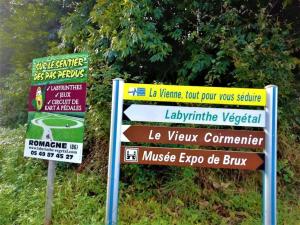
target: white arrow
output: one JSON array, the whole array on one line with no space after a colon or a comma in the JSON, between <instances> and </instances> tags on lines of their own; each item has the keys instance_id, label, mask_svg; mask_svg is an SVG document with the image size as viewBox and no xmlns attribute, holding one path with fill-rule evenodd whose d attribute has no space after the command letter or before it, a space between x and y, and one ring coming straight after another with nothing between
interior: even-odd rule
<instances>
[{"instance_id":1,"label":"white arrow","mask_svg":"<svg viewBox=\"0 0 300 225\"><path fill-rule=\"evenodd\" d=\"M132 125L122 125L121 130L121 142L130 142L130 141L124 134L124 132Z\"/></svg>"},{"instance_id":2,"label":"white arrow","mask_svg":"<svg viewBox=\"0 0 300 225\"><path fill-rule=\"evenodd\" d=\"M200 124L221 125L236 126L259 127L265 127L265 110L252 110L238 109L216 108L187 107L175 106L146 105L131 104L123 113L132 121L154 122L175 123Z\"/></svg>"}]
</instances>

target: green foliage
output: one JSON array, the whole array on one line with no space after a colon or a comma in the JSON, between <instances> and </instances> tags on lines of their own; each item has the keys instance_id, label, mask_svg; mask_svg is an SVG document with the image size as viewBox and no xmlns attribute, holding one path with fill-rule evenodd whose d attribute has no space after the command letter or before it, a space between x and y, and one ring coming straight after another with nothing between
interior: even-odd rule
<instances>
[{"instance_id":1,"label":"green foliage","mask_svg":"<svg viewBox=\"0 0 300 225\"><path fill-rule=\"evenodd\" d=\"M289 161L287 160L281 160L283 161L279 161L278 166L278 175L283 179L283 183L284 182L287 184L293 183L295 180L295 175L293 171L289 166Z\"/></svg>"},{"instance_id":2,"label":"green foliage","mask_svg":"<svg viewBox=\"0 0 300 225\"><path fill-rule=\"evenodd\" d=\"M163 186L162 191L165 196L175 201L174 203L178 205L184 205L183 201L184 202L187 202L192 205L194 204L195 196L199 195L200 191L199 187L197 186L195 182L197 175L197 174L194 169L190 168L183 168L176 171L176 169L172 170L171 171L169 175L170 179L170 180L166 182Z\"/></svg>"},{"instance_id":3,"label":"green foliage","mask_svg":"<svg viewBox=\"0 0 300 225\"><path fill-rule=\"evenodd\" d=\"M119 210L119 223L125 225L163 225L192 225L196 224L203 225L235 224L252 225L261 224L261 193L257 191L259 187L254 184L246 183L238 185L232 184L229 188L215 189L200 187L195 183L196 175L194 171L188 168L179 169L173 169L176 177L170 176L162 187L148 186L144 191L135 185L121 184L121 190ZM12 130L0 128L0 212L0 225L8 225L17 224L21 225L30 224L36 225L43 224L47 169L42 160L23 158L23 148L25 127ZM63 224L68 225L76 224L81 225L97 225L104 224L106 191L106 185L103 179L96 174L86 172L79 174L72 170L59 166L56 171L53 212L53 225ZM295 193L286 194L279 191L278 208L278 225L297 225L300 221L300 213L299 196ZM142 171L141 166L137 166L134 171ZM133 172L137 175L144 175L141 173Z\"/></svg>"},{"instance_id":4,"label":"green foliage","mask_svg":"<svg viewBox=\"0 0 300 225\"><path fill-rule=\"evenodd\" d=\"M226 1L222 2L216 1L210 3L191 1L180 2L174 1L126 1L116 1L108 3L104 1L87 1L78 6L77 10L63 20L64 26L60 33L64 46L71 46L78 51L89 50L92 55L92 61L93 72L104 72L110 76L108 71L100 71L93 64L97 60L98 66L105 67L120 76L128 74L130 79L138 76L143 81L151 82L155 80L169 82L232 86L232 85L248 87L263 87L267 84L273 83L283 87L290 86L293 79L292 69L296 66L291 56L293 48L289 41L289 29L278 22L274 23L268 16L265 8L258 9L244 5L238 6Z\"/></svg>"},{"instance_id":5,"label":"green foliage","mask_svg":"<svg viewBox=\"0 0 300 225\"><path fill-rule=\"evenodd\" d=\"M195 181L197 177L194 171L187 168L182 170L173 168L176 177L170 176L162 187L158 183L143 190L135 185L120 184L119 224L128 225L160 225L164 224L185 225L209 225L230 224L257 225L261 224L261 194L258 190L260 187L254 182L245 182L237 185L233 183L229 186L225 185L220 189L217 184L212 188L198 187ZM25 127L20 127L12 130L0 128L0 224L5 225L25 225L29 224L36 225L43 224L47 169L42 160L23 158ZM59 165L56 171L53 212L53 225L63 224L68 225L88 225L104 224L106 191L106 184L99 174L86 172L79 174L72 170ZM297 225L300 221L300 207L297 193L278 192L278 225ZM152 182L153 176L144 177L144 182L148 179ZM142 171L142 167L138 165L136 169ZM134 175L144 175L140 171Z\"/></svg>"},{"instance_id":6,"label":"green foliage","mask_svg":"<svg viewBox=\"0 0 300 225\"><path fill-rule=\"evenodd\" d=\"M25 96L27 92L29 73L20 73L27 70L32 58L43 56L47 51L51 54L56 54L86 51L90 54L89 86L88 99L89 111L86 117L85 153L95 152L93 160L89 160L89 167L106 177L107 155L111 100L111 79L118 77L133 82L221 86L252 87L261 88L271 83L279 85L279 160L278 164L279 196L279 224L298 225L300 220L298 195L294 189L300 185L295 176L299 173L299 163L296 158L299 151L299 102L295 74L299 73L299 59L296 58L299 40L292 33L291 25L284 24L275 16L271 16L269 8L261 2L219 1L140 0L104 1L87 0L79 2L75 1L65 1L68 7L58 7L61 1L12 1L17 4L1 2L8 10L3 14L4 22L0 29L0 41L6 45L1 46L1 63L6 65L6 73L14 74L16 67L20 72L3 81L1 87L1 124L12 126L26 119ZM123 183L121 187L120 224L249 224L261 224L260 185L256 178L249 184L249 173L217 171L197 174L193 169L138 166L127 166L122 168ZM8 136L16 131L2 130L1 142L0 199L0 224L42 224L45 180L45 167L36 160L23 160L21 146L14 146ZM71 171L59 168L56 185L59 191L55 200L55 224L99 224L104 222L105 187L96 174L75 174ZM243 181L228 187L217 180L223 176ZM60 43L56 43L56 32L59 26ZM218 174L213 179L208 176L212 173ZM60 26L58 20L65 13ZM291 3L286 1L282 4L286 7ZM75 4L75 10L71 10ZM17 200L19 204L13 204Z\"/></svg>"},{"instance_id":7,"label":"green foliage","mask_svg":"<svg viewBox=\"0 0 300 225\"><path fill-rule=\"evenodd\" d=\"M65 1L65 6L61 8L60 1L28 1L19 0L15 1L0 1L0 18L1 22L0 29L0 100L0 125L16 127L18 124L22 124L26 122L27 100L31 70L31 65L32 59L45 56L50 46L57 45L57 31L60 25L59 18L72 9L73 2Z\"/></svg>"},{"instance_id":8,"label":"green foliage","mask_svg":"<svg viewBox=\"0 0 300 225\"><path fill-rule=\"evenodd\" d=\"M128 184L130 185L134 185L134 190L139 192L137 193L145 196L151 194L153 189L158 186L158 181L159 173L157 169L152 166L146 166L142 167L138 165L124 165L126 166L122 166L122 175L121 179L124 183L124 188L128 188Z\"/></svg>"},{"instance_id":9,"label":"green foliage","mask_svg":"<svg viewBox=\"0 0 300 225\"><path fill-rule=\"evenodd\" d=\"M3 126L17 127L20 123L24 123L27 118L27 97L29 90L29 81L28 77L29 77L28 73L24 72L24 73L15 74L11 74L10 76L4 78L0 78L0 125Z\"/></svg>"},{"instance_id":10,"label":"green foliage","mask_svg":"<svg viewBox=\"0 0 300 225\"><path fill-rule=\"evenodd\" d=\"M20 147L24 141L24 133L25 129L23 127L16 130L10 130L1 128L0 135L1 144L0 147L0 157L1 161L0 170L0 199L1 203L0 210L0 224L24 224L28 223L35 224L42 223L43 215L38 209L43 207L44 194L42 190L43 190L46 183L45 180L45 172L43 172L41 163L37 161L25 161ZM30 195L31 201L27 201Z\"/></svg>"},{"instance_id":11,"label":"green foliage","mask_svg":"<svg viewBox=\"0 0 300 225\"><path fill-rule=\"evenodd\" d=\"M0 28L0 40L1 44L0 48L1 56L3 53L3 59L8 61L8 64L12 67L12 71L22 72L28 69L32 59L42 56L46 53L51 41L55 41L56 36L55 31L57 23L57 14L55 11L59 8L54 3L43 3L39 1L27 1L19 0L8 3L1 2L1 6L6 5L6 15L3 19L2 25ZM7 52L3 49L9 49L9 57L7 57ZM58 15L60 14L58 10Z\"/></svg>"},{"instance_id":12,"label":"green foliage","mask_svg":"<svg viewBox=\"0 0 300 225\"><path fill-rule=\"evenodd\" d=\"M25 131L24 126L14 130L0 128L0 158L1 162L0 169L0 224L5 225L19 224L20 225L30 224L37 225L43 223L46 185L47 168L42 160L23 158L23 147ZM77 174L72 170L64 170L58 167L55 182L55 193L53 213L54 224L100 224L104 224L105 204L105 186L103 181L95 174Z\"/></svg>"},{"instance_id":13,"label":"green foliage","mask_svg":"<svg viewBox=\"0 0 300 225\"><path fill-rule=\"evenodd\" d=\"M292 27L271 16L268 6L261 2L217 1L178 1L174 0L152 1L147 0L137 1L130 0L109 2L89 0L78 4L75 11L62 19L62 27L59 32L61 44L51 50L56 53L61 53L77 51L88 51L90 55L90 69L88 102L90 106L87 118L88 124L86 134L90 144L96 142L92 140L101 138L107 144L109 133L109 114L106 110L110 108L111 94L111 80L119 76L129 82L155 83L159 82L176 84L262 88L269 84L275 84L279 86L279 128L283 130L280 141L287 138L288 133L296 133L299 126L300 107L297 98L297 82L294 77L298 70L299 61L294 56L297 51L297 42L292 35ZM290 149L289 156L295 153L296 149ZM288 140L290 146L294 140Z\"/></svg>"}]
</instances>

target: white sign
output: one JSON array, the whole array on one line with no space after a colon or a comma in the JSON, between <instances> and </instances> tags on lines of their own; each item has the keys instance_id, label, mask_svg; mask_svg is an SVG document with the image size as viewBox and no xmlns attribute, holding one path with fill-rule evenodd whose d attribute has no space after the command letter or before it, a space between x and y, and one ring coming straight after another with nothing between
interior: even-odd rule
<instances>
[{"instance_id":1,"label":"white sign","mask_svg":"<svg viewBox=\"0 0 300 225\"><path fill-rule=\"evenodd\" d=\"M235 126L258 127L265 127L265 110L252 110L238 109L216 108L187 107L175 106L146 105L145 105L131 104L123 113L132 121L155 122L175 123L198 124L222 125Z\"/></svg>"},{"instance_id":2,"label":"white sign","mask_svg":"<svg viewBox=\"0 0 300 225\"><path fill-rule=\"evenodd\" d=\"M81 163L82 159L82 151L83 145L82 143L66 142L53 141L49 140L30 139L26 139L25 142L25 147L24 156L27 157L39 158L41 159L59 161L74 163Z\"/></svg>"}]
</instances>

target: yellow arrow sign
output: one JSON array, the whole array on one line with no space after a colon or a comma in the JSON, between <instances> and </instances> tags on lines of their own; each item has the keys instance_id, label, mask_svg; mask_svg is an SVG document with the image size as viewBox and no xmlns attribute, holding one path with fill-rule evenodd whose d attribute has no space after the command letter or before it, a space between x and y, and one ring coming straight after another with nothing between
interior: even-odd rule
<instances>
[{"instance_id":1,"label":"yellow arrow sign","mask_svg":"<svg viewBox=\"0 0 300 225\"><path fill-rule=\"evenodd\" d=\"M153 101L172 102L198 103L207 104L218 104L233 105L266 106L266 93L265 89L234 88L216 87L190 86L162 85L129 83L128 83L124 83L124 99L127 100Z\"/></svg>"}]
</instances>

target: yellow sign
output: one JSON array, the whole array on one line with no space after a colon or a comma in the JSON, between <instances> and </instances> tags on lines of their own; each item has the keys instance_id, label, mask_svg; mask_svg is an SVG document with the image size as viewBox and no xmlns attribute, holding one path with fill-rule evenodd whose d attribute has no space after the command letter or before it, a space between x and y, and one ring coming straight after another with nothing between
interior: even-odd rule
<instances>
[{"instance_id":1,"label":"yellow sign","mask_svg":"<svg viewBox=\"0 0 300 225\"><path fill-rule=\"evenodd\" d=\"M198 103L207 104L216 104L237 105L266 106L266 93L265 89L234 88L214 87L192 86L161 85L149 84L125 83L124 86L124 99L127 100L155 101L172 102Z\"/></svg>"}]
</instances>

